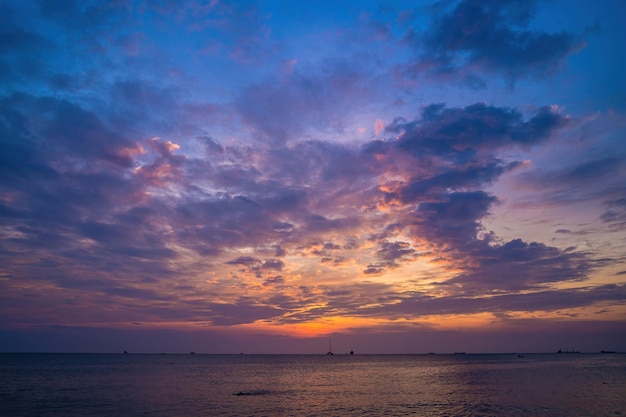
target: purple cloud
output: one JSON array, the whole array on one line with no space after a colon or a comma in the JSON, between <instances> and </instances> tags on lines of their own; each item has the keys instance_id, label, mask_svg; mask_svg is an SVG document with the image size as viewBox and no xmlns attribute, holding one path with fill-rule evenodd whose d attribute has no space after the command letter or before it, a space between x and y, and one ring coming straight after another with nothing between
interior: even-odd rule
<instances>
[{"instance_id":1,"label":"purple cloud","mask_svg":"<svg viewBox=\"0 0 626 417\"><path fill-rule=\"evenodd\" d=\"M497 294L486 297L468 297L462 296L440 297L434 297L422 294L415 294L396 303L379 308L374 307L371 311L363 313L376 315L376 310L382 309L388 312L405 316L437 314L445 315L454 314L471 314L485 312L496 312L519 311L523 312L554 311L590 305L600 302L607 302L613 305L619 305L626 297L626 286L607 285L589 288L562 290L548 290L527 294Z\"/></svg>"},{"instance_id":2,"label":"purple cloud","mask_svg":"<svg viewBox=\"0 0 626 417\"><path fill-rule=\"evenodd\" d=\"M607 210L600 216L602 221L610 224L614 228L618 229L622 229L626 228L626 198L619 198L621 199L606 201Z\"/></svg>"},{"instance_id":3,"label":"purple cloud","mask_svg":"<svg viewBox=\"0 0 626 417\"><path fill-rule=\"evenodd\" d=\"M500 73L507 77L516 78L521 76L542 74L553 70L561 66L565 58L582 48L583 43L579 36L568 32L550 33L531 28L530 23L535 13L536 2L532 1L521 4L513 1L489 1L463 0L441 13L424 33L418 34L412 31L408 37L412 43L423 47L422 66L430 66L436 73L450 73L478 67L493 72Z\"/></svg>"},{"instance_id":4,"label":"purple cloud","mask_svg":"<svg viewBox=\"0 0 626 417\"><path fill-rule=\"evenodd\" d=\"M602 74L569 59L573 72L562 64L583 45L579 35L556 31L553 24L534 17L541 3L455 1L404 11L338 2L335 15L308 6L278 10L268 3L165 1L145 3L28 2L1 5L0 116L0 314L5 325L116 325L123 323L247 328L331 322L334 316L387 322L388 329L398 329L397 318L408 318L411 328L432 329L420 321L426 316L540 311L549 312L599 305L614 314L623 297L623 227L626 222L623 198L623 114L585 107L569 83L589 83L587 73ZM512 81L524 78L525 91L475 90L457 82L451 94L446 79L483 81L495 74ZM556 68L564 71L548 89L545 82ZM406 73L406 61L412 60L418 77Z\"/></svg>"},{"instance_id":5,"label":"purple cloud","mask_svg":"<svg viewBox=\"0 0 626 417\"><path fill-rule=\"evenodd\" d=\"M493 152L499 148L514 145L526 146L536 144L546 139L557 129L567 124L568 119L559 113L557 109L549 107L540 107L529 120L524 121L521 113L514 109L488 106L483 103L477 103L463 108L447 108L442 104L430 105L424 108L420 118L409 122L399 119L386 127L386 131L400 134L399 147L413 154L428 152L433 156L437 155L453 161L460 161L478 152L487 150Z\"/></svg>"}]
</instances>

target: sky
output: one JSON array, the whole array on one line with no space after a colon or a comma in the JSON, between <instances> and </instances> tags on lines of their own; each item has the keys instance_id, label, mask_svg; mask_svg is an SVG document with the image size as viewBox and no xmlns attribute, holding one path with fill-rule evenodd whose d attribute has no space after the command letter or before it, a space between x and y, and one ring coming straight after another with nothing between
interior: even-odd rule
<instances>
[{"instance_id":1,"label":"sky","mask_svg":"<svg viewBox=\"0 0 626 417\"><path fill-rule=\"evenodd\" d=\"M626 351L626 55L626 2L619 0L585 1L424 1L28 0L0 2L0 352L326 353L329 340L335 353L553 352L559 349Z\"/></svg>"}]
</instances>

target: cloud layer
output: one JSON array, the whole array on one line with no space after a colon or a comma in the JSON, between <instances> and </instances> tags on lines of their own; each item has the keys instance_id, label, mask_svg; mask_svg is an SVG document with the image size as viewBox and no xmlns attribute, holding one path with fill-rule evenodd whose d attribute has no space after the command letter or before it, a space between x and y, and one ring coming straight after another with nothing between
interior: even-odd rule
<instances>
[{"instance_id":1,"label":"cloud layer","mask_svg":"<svg viewBox=\"0 0 626 417\"><path fill-rule=\"evenodd\" d=\"M532 24L539 3L460 1L449 6L432 4L426 22L409 9L360 15L354 30L341 31L320 19L308 32L292 27L293 22L258 5L217 2L179 6L169 2L109 4L39 3L5 4L0 99L0 325L122 326L137 325L176 328L192 324L220 328L253 326L272 330L346 318L340 330L365 328L378 320L381 329L400 319L431 327L438 317L490 314L495 317L535 314L545 317L591 315L586 309L605 308L607 320L615 318L625 298L620 238L625 231L624 177L623 114L573 115L551 101L498 105L485 91L458 105L424 99L420 93L450 80L477 80L489 87L528 77L542 82L560 71L569 57L583 49L582 34L546 30ZM562 212L563 225L548 216L540 219L553 231L550 237L534 231L532 223L512 214L529 205ZM597 205L583 230L577 209ZM318 40L328 38L347 49L341 53ZM369 51L360 46L366 37L378 43ZM563 204L564 195L582 205L575 208Z\"/></svg>"}]
</instances>

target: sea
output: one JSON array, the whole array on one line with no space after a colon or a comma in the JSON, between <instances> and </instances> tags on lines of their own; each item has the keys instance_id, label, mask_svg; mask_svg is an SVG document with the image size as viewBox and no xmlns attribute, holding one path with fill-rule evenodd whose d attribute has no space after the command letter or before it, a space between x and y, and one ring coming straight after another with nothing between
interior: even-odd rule
<instances>
[{"instance_id":1,"label":"sea","mask_svg":"<svg viewBox=\"0 0 626 417\"><path fill-rule=\"evenodd\" d=\"M23 416L146 416L189 417L212 416L495 416L626 416L626 354L555 353L551 354L440 354L408 355L324 355L86 354L0 354L0 416L18 417Z\"/></svg>"}]
</instances>

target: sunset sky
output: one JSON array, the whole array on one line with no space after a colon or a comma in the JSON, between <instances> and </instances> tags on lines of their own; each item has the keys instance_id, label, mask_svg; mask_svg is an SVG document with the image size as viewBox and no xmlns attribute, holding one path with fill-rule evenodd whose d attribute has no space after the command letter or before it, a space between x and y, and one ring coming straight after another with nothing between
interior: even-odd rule
<instances>
[{"instance_id":1,"label":"sunset sky","mask_svg":"<svg viewBox=\"0 0 626 417\"><path fill-rule=\"evenodd\" d=\"M336 353L486 352L626 349L626 2L619 0L581 1L427 1L23 0L0 0L0 351L271 353L326 353L329 337Z\"/></svg>"}]
</instances>

